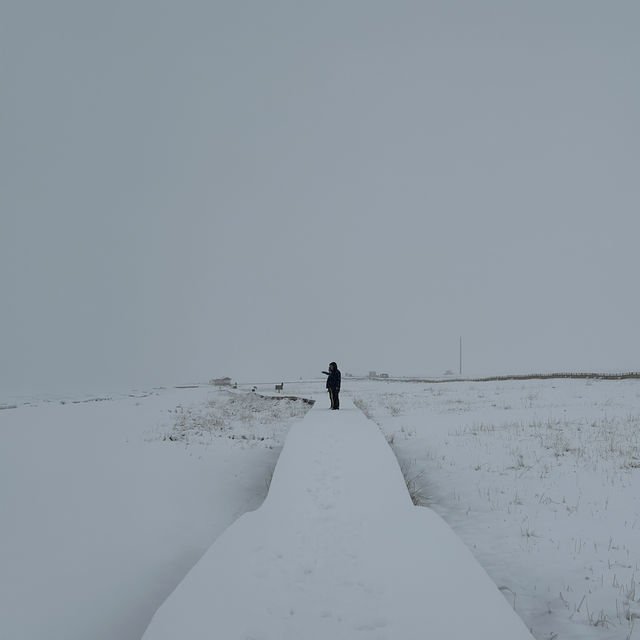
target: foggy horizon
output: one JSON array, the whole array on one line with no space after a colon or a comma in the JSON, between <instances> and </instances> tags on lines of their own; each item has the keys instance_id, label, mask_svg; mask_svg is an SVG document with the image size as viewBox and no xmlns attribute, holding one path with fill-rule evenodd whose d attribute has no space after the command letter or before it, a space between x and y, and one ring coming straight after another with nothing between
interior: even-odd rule
<instances>
[{"instance_id":1,"label":"foggy horizon","mask_svg":"<svg viewBox=\"0 0 640 640\"><path fill-rule=\"evenodd\" d=\"M639 371L637 241L640 234L640 89L638 85L640 6L635 4L470 2L274 4L136 2L99 5L37 2L29 5L9 0L0 25L5 61L0 73L5 98L0 112L1 284L2 289L0 390L13 392L170 385L227 376L244 381L274 381L316 377L334 359L344 374L437 375L458 371L459 337L463 338L463 374Z\"/></svg>"}]
</instances>

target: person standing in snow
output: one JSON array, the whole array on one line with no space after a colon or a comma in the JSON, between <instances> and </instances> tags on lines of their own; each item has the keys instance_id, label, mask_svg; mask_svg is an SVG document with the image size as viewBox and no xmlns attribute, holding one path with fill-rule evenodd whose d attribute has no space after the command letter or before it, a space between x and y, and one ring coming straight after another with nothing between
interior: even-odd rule
<instances>
[{"instance_id":1,"label":"person standing in snow","mask_svg":"<svg viewBox=\"0 0 640 640\"><path fill-rule=\"evenodd\" d=\"M332 410L339 410L339 394L341 383L341 374L337 367L336 361L329 364L329 370L326 385L329 394Z\"/></svg>"}]
</instances>

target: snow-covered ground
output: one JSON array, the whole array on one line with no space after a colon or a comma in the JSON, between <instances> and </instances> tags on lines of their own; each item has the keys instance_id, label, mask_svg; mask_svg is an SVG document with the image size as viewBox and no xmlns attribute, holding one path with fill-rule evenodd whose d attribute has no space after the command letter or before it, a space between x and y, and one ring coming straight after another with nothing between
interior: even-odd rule
<instances>
[{"instance_id":1,"label":"snow-covered ground","mask_svg":"<svg viewBox=\"0 0 640 640\"><path fill-rule=\"evenodd\" d=\"M154 612L220 533L241 514L262 504L288 425L305 413L299 402L265 400L245 395L244 400L227 392L210 389L168 389L135 396L114 396L112 400L45 402L0 410L0 639L5 640L139 640Z\"/></svg>"},{"instance_id":2,"label":"snow-covered ground","mask_svg":"<svg viewBox=\"0 0 640 640\"><path fill-rule=\"evenodd\" d=\"M496 640L533 640L527 629L462 542L432 510L413 505L397 461L377 426L346 399L337 413L317 404L289 433L277 465L267 499L259 509L238 519L216 542L155 615L143 640L197 640L219 638L230 640L324 640L385 639L423 640L427 631L432 637L462 640L481 638ZM460 615L460 584L473 596L465 604L464 615Z\"/></svg>"},{"instance_id":3,"label":"snow-covered ground","mask_svg":"<svg viewBox=\"0 0 640 640\"><path fill-rule=\"evenodd\" d=\"M93 402L21 402L0 397L0 405L17 406L0 412L0 638L27 640L140 639L153 614L215 540L238 516L261 505L289 426L300 420L309 406L299 401L262 399L243 388L234 391L201 388L156 390L149 394L124 395ZM440 514L469 548L537 639L617 639L640 637L633 626L640 614L640 593L636 595L640 547L640 381L579 380L422 383L343 380L344 394L379 424L410 479L414 495ZM323 390L321 381L285 385L285 393L304 396ZM461 583L458 603L461 616L472 596Z\"/></svg>"},{"instance_id":4,"label":"snow-covered ground","mask_svg":"<svg viewBox=\"0 0 640 640\"><path fill-rule=\"evenodd\" d=\"M360 383L354 390L357 404L379 423L405 469L416 495L444 518L468 546L537 638L619 640L639 636L640 599L640 486L640 380L544 380L436 384Z\"/></svg>"}]
</instances>

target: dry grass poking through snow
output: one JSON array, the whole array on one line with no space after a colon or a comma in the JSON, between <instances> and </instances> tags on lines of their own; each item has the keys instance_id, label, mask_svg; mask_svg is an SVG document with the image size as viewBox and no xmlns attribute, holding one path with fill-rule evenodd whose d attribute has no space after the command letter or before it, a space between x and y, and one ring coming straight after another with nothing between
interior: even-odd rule
<instances>
[{"instance_id":1,"label":"dry grass poking through snow","mask_svg":"<svg viewBox=\"0 0 640 640\"><path fill-rule=\"evenodd\" d=\"M302 418L311 407L308 401L298 398L277 396L267 397L252 393L212 392L212 397L204 404L189 406L178 405L171 413L172 423L170 430L163 434L163 439L187 443L194 442L206 444L217 438L222 437L247 442L263 442L268 446L281 446L291 423Z\"/></svg>"},{"instance_id":2,"label":"dry grass poking through snow","mask_svg":"<svg viewBox=\"0 0 640 640\"><path fill-rule=\"evenodd\" d=\"M621 640L635 637L640 616L640 383L636 380L614 381L578 380L533 380L472 383L370 385L356 391L356 404L380 426L401 463L408 484L418 485L418 493L429 492L413 502L428 502L464 540L538 639L566 640Z\"/></svg>"}]
</instances>

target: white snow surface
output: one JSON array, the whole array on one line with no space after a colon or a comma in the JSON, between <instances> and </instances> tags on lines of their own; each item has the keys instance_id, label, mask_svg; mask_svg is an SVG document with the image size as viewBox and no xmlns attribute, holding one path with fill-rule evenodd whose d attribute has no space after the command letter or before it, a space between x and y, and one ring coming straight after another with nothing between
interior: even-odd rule
<instances>
[{"instance_id":1,"label":"white snow surface","mask_svg":"<svg viewBox=\"0 0 640 640\"><path fill-rule=\"evenodd\" d=\"M258 397L247 383L234 392L210 387L76 396L0 397L0 639L4 640L139 640L167 597L193 579L189 572L206 552L232 533L222 533L244 514L260 507L291 424L298 430L308 404ZM474 556L537 640L634 640L640 633L640 380L547 380L433 383L355 380L345 376L341 396L346 410L350 398L378 425L399 461L415 497L443 518ZM353 581L375 579L362 565L374 542L394 534L385 522L353 560L336 567ZM338 558L349 549L348 535L326 529L331 508L314 512L327 537L316 537L320 559L332 539ZM476 593L459 578L452 627L472 610ZM308 397L323 389L323 380L284 384L286 394ZM389 500L389 490L375 481L360 491L360 509L370 500ZM402 515L396 521L399 551L413 540L400 529L415 530ZM302 558L293 543L294 531L283 532L284 559ZM311 586L328 573L330 559L303 576ZM367 466L363 447L353 457L353 470ZM387 625L365 634L393 637ZM416 558L435 551L428 538ZM452 564L443 582L456 579L457 564ZM418 520L430 511L406 507ZM272 385L257 385L260 394L275 393ZM303 504L309 517L314 498L311 493ZM395 616L381 615L372 621L394 623ZM272 495L262 508L276 513ZM427 622L423 637L438 637ZM329 400L322 395L316 409L326 408ZM266 566L275 573L284 560ZM429 602L417 595L421 609Z\"/></svg>"},{"instance_id":2,"label":"white snow surface","mask_svg":"<svg viewBox=\"0 0 640 640\"><path fill-rule=\"evenodd\" d=\"M133 640L141 637L154 612L221 532L243 513L260 505L266 494L266 480L272 472L280 449L280 442L291 419L285 410L267 406L258 411L256 398L236 404L229 393L204 389L168 390L96 400L33 403L0 411L0 640ZM216 424L216 435L208 428Z\"/></svg>"},{"instance_id":3,"label":"white snow surface","mask_svg":"<svg viewBox=\"0 0 640 640\"><path fill-rule=\"evenodd\" d=\"M435 637L458 639L478 638L511 640L530 639L531 635L482 568L448 526L432 510L413 505L397 461L378 427L348 400L338 412L316 406L302 421L291 428L276 468L267 499L260 509L242 516L216 542L156 614L143 640L224 638L278 640L287 639L424 638L426 628ZM461 584L470 595L461 616L459 599Z\"/></svg>"}]
</instances>

